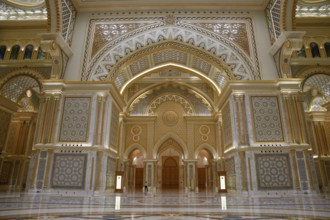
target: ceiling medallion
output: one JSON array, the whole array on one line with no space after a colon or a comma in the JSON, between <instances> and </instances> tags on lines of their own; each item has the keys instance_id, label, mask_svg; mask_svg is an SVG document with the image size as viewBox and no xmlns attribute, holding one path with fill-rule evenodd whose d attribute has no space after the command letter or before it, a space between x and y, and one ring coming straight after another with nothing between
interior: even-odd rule
<instances>
[{"instance_id":1,"label":"ceiling medallion","mask_svg":"<svg viewBox=\"0 0 330 220\"><path fill-rule=\"evenodd\" d=\"M178 123L179 118L178 114L174 111L167 111L165 112L164 112L162 117L164 124L170 127L174 126L175 125Z\"/></svg>"}]
</instances>

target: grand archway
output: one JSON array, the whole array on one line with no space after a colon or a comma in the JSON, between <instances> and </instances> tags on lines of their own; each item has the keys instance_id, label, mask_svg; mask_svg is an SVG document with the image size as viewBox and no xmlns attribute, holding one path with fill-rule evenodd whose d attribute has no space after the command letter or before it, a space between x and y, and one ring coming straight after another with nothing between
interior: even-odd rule
<instances>
[{"instance_id":1,"label":"grand archway","mask_svg":"<svg viewBox=\"0 0 330 220\"><path fill-rule=\"evenodd\" d=\"M173 190L178 190L183 189L183 177L184 175L182 161L183 156L183 152L182 148L176 140L169 138L161 145L158 151L158 168L157 172L158 172L159 187L162 191Z\"/></svg>"}]
</instances>

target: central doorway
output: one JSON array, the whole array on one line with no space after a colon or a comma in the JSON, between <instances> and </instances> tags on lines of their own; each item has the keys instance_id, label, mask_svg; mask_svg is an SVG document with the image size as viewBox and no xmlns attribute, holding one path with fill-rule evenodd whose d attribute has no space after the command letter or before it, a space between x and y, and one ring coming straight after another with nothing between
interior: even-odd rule
<instances>
[{"instance_id":1,"label":"central doorway","mask_svg":"<svg viewBox=\"0 0 330 220\"><path fill-rule=\"evenodd\" d=\"M177 156L163 156L162 160L163 160L162 179L162 189L165 190L178 190L179 188L179 157Z\"/></svg>"}]
</instances>

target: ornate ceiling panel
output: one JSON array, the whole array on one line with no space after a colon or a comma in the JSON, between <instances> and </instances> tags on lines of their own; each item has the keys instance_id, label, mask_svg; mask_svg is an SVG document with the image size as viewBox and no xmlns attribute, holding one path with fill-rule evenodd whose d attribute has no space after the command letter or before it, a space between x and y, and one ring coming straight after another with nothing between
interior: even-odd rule
<instances>
[{"instance_id":1,"label":"ornate ceiling panel","mask_svg":"<svg viewBox=\"0 0 330 220\"><path fill-rule=\"evenodd\" d=\"M35 87L39 87L39 85L37 81L33 78L26 76L20 76L13 78L6 82L2 88L1 87L0 94L3 96L13 101L13 102L17 102L19 99L27 90Z\"/></svg>"},{"instance_id":2,"label":"ornate ceiling panel","mask_svg":"<svg viewBox=\"0 0 330 220\"><path fill-rule=\"evenodd\" d=\"M134 77L144 73L149 73L148 70L167 63L178 63L201 73L220 90L228 79L256 80L261 79L251 18L242 16L228 17L192 15L181 15L171 12L164 14L150 11L148 17L144 11L140 16L130 16L118 14L113 18L94 18L90 20L84 56L81 81L114 81L119 89L126 86Z\"/></svg>"},{"instance_id":3,"label":"ornate ceiling panel","mask_svg":"<svg viewBox=\"0 0 330 220\"><path fill-rule=\"evenodd\" d=\"M176 102L181 104L187 115L210 115L212 111L212 107L208 101L204 97L198 93L185 87L180 86L178 85L170 84L153 88L141 94L132 101L130 105L128 110L131 115L153 115L158 107L160 105L165 102Z\"/></svg>"},{"instance_id":4,"label":"ornate ceiling panel","mask_svg":"<svg viewBox=\"0 0 330 220\"><path fill-rule=\"evenodd\" d=\"M305 80L304 87L306 85L310 87L314 88L320 91L329 102L330 100L330 75L322 74L316 74L312 76L311 76Z\"/></svg>"}]
</instances>

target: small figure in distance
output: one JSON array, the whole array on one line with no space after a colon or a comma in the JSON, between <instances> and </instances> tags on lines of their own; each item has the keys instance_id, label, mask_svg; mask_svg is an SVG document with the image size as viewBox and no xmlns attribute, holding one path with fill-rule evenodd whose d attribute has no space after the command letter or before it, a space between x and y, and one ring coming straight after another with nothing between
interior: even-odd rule
<instances>
[{"instance_id":1,"label":"small figure in distance","mask_svg":"<svg viewBox=\"0 0 330 220\"><path fill-rule=\"evenodd\" d=\"M147 181L145 181L144 190L145 194L149 193L148 192L148 186Z\"/></svg>"}]
</instances>

